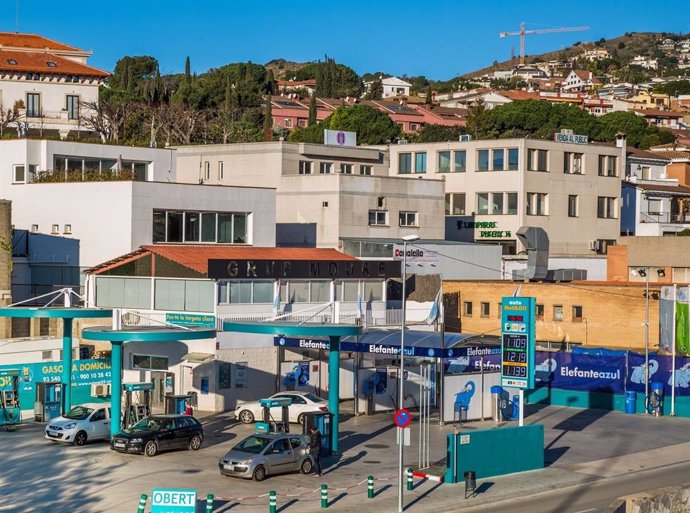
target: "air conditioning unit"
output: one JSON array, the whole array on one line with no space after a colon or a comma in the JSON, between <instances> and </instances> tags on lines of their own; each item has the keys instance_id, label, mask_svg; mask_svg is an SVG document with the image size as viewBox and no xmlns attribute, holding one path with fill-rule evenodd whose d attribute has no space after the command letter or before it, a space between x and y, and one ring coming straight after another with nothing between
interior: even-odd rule
<instances>
[{"instance_id":1,"label":"air conditioning unit","mask_svg":"<svg viewBox=\"0 0 690 513\"><path fill-rule=\"evenodd\" d=\"M111 385L104 383L95 383L91 385L91 395L97 397L103 397L111 395Z\"/></svg>"},{"instance_id":2,"label":"air conditioning unit","mask_svg":"<svg viewBox=\"0 0 690 513\"><path fill-rule=\"evenodd\" d=\"M589 242L589 249L593 251L598 251L600 246L600 241L598 240L593 240Z\"/></svg>"},{"instance_id":3,"label":"air conditioning unit","mask_svg":"<svg viewBox=\"0 0 690 513\"><path fill-rule=\"evenodd\" d=\"M472 140L472 138L470 134L463 134L459 136L459 141L462 142L468 142Z\"/></svg>"},{"instance_id":4,"label":"air conditioning unit","mask_svg":"<svg viewBox=\"0 0 690 513\"><path fill-rule=\"evenodd\" d=\"M403 139L399 139L397 142L397 144L407 144L408 142L407 140Z\"/></svg>"}]
</instances>

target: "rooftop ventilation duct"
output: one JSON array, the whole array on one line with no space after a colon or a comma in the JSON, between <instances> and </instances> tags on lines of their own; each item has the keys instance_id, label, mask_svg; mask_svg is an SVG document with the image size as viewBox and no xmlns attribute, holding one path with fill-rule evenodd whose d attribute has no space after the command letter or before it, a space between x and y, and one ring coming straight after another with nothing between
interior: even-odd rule
<instances>
[{"instance_id":1,"label":"rooftop ventilation duct","mask_svg":"<svg viewBox=\"0 0 690 513\"><path fill-rule=\"evenodd\" d=\"M532 280L542 280L547 277L549 253L549 239L545 229L537 227L522 226L516 233L517 238L524 246L528 255L527 268L522 278Z\"/></svg>"}]
</instances>

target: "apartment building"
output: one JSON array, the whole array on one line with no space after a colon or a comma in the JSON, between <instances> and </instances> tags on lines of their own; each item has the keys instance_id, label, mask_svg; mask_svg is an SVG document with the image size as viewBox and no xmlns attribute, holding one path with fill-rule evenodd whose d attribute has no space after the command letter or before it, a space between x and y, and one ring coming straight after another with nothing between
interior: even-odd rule
<instances>
[{"instance_id":1,"label":"apartment building","mask_svg":"<svg viewBox=\"0 0 690 513\"><path fill-rule=\"evenodd\" d=\"M178 182L255 187L271 187L276 189L277 245L331 248L341 248L343 239L397 239L413 233L425 239L444 239L443 213L444 183L439 175L435 180L412 182L402 177L389 175L388 148L346 147L301 143L281 142L176 147Z\"/></svg>"},{"instance_id":2,"label":"apartment building","mask_svg":"<svg viewBox=\"0 0 690 513\"><path fill-rule=\"evenodd\" d=\"M621 176L625 174L625 148L601 144L585 144L527 139L501 139L437 143L388 145L391 176L419 179L442 179L445 184L446 239L470 242L495 242L504 245L504 254L513 254L523 249L517 242L515 233L523 225L543 227L549 235L551 253L555 255L589 255L603 251L606 245L614 243L620 232ZM567 136L560 139L585 142L575 136Z\"/></svg>"}]
</instances>

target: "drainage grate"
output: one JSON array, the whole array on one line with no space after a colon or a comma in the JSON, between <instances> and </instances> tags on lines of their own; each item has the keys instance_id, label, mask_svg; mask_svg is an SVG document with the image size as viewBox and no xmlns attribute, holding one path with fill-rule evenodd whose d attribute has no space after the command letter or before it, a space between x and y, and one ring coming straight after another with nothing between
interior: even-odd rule
<instances>
[{"instance_id":1,"label":"drainage grate","mask_svg":"<svg viewBox=\"0 0 690 513\"><path fill-rule=\"evenodd\" d=\"M365 448L376 449L381 449L390 448L390 446L385 444L368 444L364 445Z\"/></svg>"}]
</instances>

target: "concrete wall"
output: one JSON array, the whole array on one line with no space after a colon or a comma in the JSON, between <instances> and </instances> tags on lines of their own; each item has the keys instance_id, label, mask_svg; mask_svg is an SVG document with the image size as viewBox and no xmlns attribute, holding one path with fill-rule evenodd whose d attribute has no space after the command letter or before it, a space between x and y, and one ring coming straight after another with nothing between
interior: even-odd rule
<instances>
[{"instance_id":1,"label":"concrete wall","mask_svg":"<svg viewBox=\"0 0 690 513\"><path fill-rule=\"evenodd\" d=\"M690 487L680 485L657 489L621 497L610 506L605 513L665 513L682 512L690 510Z\"/></svg>"},{"instance_id":2,"label":"concrete wall","mask_svg":"<svg viewBox=\"0 0 690 513\"><path fill-rule=\"evenodd\" d=\"M583 269L587 271L587 281L607 281L607 258L605 254L600 256L566 258L568 257L550 257L548 261L548 270L567 269ZM512 279L512 270L524 270L527 266L527 257L506 257L504 260L504 279ZM618 246L610 246L608 249L609 252Z\"/></svg>"}]
</instances>

